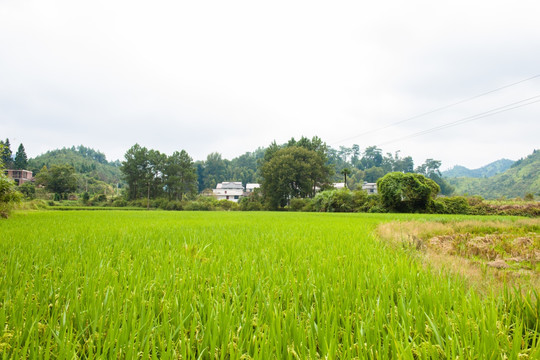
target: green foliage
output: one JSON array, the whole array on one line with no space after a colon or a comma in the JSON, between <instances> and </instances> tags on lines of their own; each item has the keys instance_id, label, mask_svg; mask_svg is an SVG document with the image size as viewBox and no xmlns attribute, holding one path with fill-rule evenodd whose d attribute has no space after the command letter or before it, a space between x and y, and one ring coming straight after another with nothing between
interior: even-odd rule
<instances>
[{"instance_id":1,"label":"green foliage","mask_svg":"<svg viewBox=\"0 0 540 360\"><path fill-rule=\"evenodd\" d=\"M377 185L378 191L381 196L382 205L388 210L394 212L422 212L426 211L430 203L440 191L439 186L434 181L419 174L394 172L386 175L377 181Z\"/></svg>"},{"instance_id":2,"label":"green foliage","mask_svg":"<svg viewBox=\"0 0 540 360\"><path fill-rule=\"evenodd\" d=\"M540 195L540 151L534 151L531 155L518 161L510 168L504 172L488 178L454 178L448 179L449 183L456 188L455 193L463 195L477 195L487 199L497 199L502 197L511 198L522 197L529 193L536 195Z\"/></svg>"},{"instance_id":3,"label":"green foliage","mask_svg":"<svg viewBox=\"0 0 540 360\"><path fill-rule=\"evenodd\" d=\"M64 164L66 165L52 165L50 169L45 168L40 171L37 177L37 182L44 185L46 189L55 194L55 198L62 199L67 199L67 195L76 191L77 187L78 179L74 168L70 165Z\"/></svg>"},{"instance_id":4,"label":"green foliage","mask_svg":"<svg viewBox=\"0 0 540 360\"><path fill-rule=\"evenodd\" d=\"M36 194L36 189L35 185L31 182L26 182L18 186L18 191L22 193L26 199L27 199L31 200L35 198Z\"/></svg>"},{"instance_id":5,"label":"green foliage","mask_svg":"<svg viewBox=\"0 0 540 360\"><path fill-rule=\"evenodd\" d=\"M465 167L457 165L452 168L452 169L442 172L442 176L449 178L463 177L480 178L484 178L493 176L504 172L510 168L514 163L514 161L506 159L501 159L496 161L477 169L471 170Z\"/></svg>"},{"instance_id":6,"label":"green foliage","mask_svg":"<svg viewBox=\"0 0 540 360\"><path fill-rule=\"evenodd\" d=\"M364 151L364 156L360 159L361 169L365 170L376 167L381 167L383 163L383 159L382 150L374 146L368 146Z\"/></svg>"},{"instance_id":7,"label":"green foliage","mask_svg":"<svg viewBox=\"0 0 540 360\"><path fill-rule=\"evenodd\" d=\"M322 212L371 212L369 211L379 212L378 207L380 206L379 201L377 196L368 196L364 190L359 190L351 191L345 188L343 189L322 191L315 196L312 203L313 211Z\"/></svg>"},{"instance_id":8,"label":"green foliage","mask_svg":"<svg viewBox=\"0 0 540 360\"><path fill-rule=\"evenodd\" d=\"M375 182L384 175L390 172L403 172L408 173L414 171L414 165L412 157L408 156L404 157L400 157L400 151L397 151L393 154L389 153L383 155L382 150L374 146L368 146L364 151L362 156L359 145L355 144L350 148L341 145L338 150L329 147L327 151L328 157L328 164L333 166L336 170L336 174L331 178L335 182L339 182L343 179L341 171L346 168L351 170L350 177L348 173L346 178L350 179L347 184L350 189L354 189L359 188L364 181L371 182Z\"/></svg>"},{"instance_id":9,"label":"green foliage","mask_svg":"<svg viewBox=\"0 0 540 360\"><path fill-rule=\"evenodd\" d=\"M199 196L196 200L186 203L184 207L184 210L191 211L211 211L216 210L219 206L219 204L217 200L211 197Z\"/></svg>"},{"instance_id":10,"label":"green foliage","mask_svg":"<svg viewBox=\"0 0 540 360\"><path fill-rule=\"evenodd\" d=\"M377 181L377 180L385 175L384 169L380 167L372 167L366 170L365 169L364 181L372 183Z\"/></svg>"},{"instance_id":11,"label":"green foliage","mask_svg":"<svg viewBox=\"0 0 540 360\"><path fill-rule=\"evenodd\" d=\"M197 189L197 176L192 158L188 154L184 149L181 152L175 151L172 155L167 158L164 169L164 182L169 200L175 199L180 200L184 198L184 196L194 196Z\"/></svg>"},{"instance_id":12,"label":"green foliage","mask_svg":"<svg viewBox=\"0 0 540 360\"><path fill-rule=\"evenodd\" d=\"M240 198L238 203L239 207L239 210L244 211L260 211L264 209L263 203L264 201L259 189L256 189L254 192L245 197Z\"/></svg>"},{"instance_id":13,"label":"green foliage","mask_svg":"<svg viewBox=\"0 0 540 360\"><path fill-rule=\"evenodd\" d=\"M20 169L18 170L27 169L28 165L28 161L26 153L23 145L22 142L19 146L15 156L14 165L14 169Z\"/></svg>"},{"instance_id":14,"label":"green foliage","mask_svg":"<svg viewBox=\"0 0 540 360\"><path fill-rule=\"evenodd\" d=\"M28 169L37 174L44 166L50 169L52 165L71 165L78 174L84 175L88 178L95 179L116 186L117 183L121 183L122 174L119 168L120 163L114 162L108 162L104 154L98 151L82 146L80 146L49 151L44 154L28 160ZM79 189L84 191L84 188Z\"/></svg>"},{"instance_id":15,"label":"green foliage","mask_svg":"<svg viewBox=\"0 0 540 360\"><path fill-rule=\"evenodd\" d=\"M221 154L215 152L208 155L203 167L203 180L202 189L215 189L218 183L225 181L227 181L227 168L226 161L222 158Z\"/></svg>"},{"instance_id":16,"label":"green foliage","mask_svg":"<svg viewBox=\"0 0 540 360\"><path fill-rule=\"evenodd\" d=\"M276 209L286 206L289 200L296 197L314 197L316 187L320 187L326 185L329 181L330 169L325 165L326 161L324 153L319 150L311 150L306 147L293 145L282 148L274 152L271 156L267 156L261 167L261 175L263 179L261 186L264 198L270 209Z\"/></svg>"},{"instance_id":17,"label":"green foliage","mask_svg":"<svg viewBox=\"0 0 540 360\"><path fill-rule=\"evenodd\" d=\"M183 150L180 152L176 151L170 157L155 150L150 150L135 143L125 154L125 161L122 162L121 170L128 185L127 198L131 200L146 198L148 203L152 199L156 199L162 197L166 194L169 199L181 200L185 197L193 196L196 191L197 182L195 166L190 156Z\"/></svg>"},{"instance_id":18,"label":"green foliage","mask_svg":"<svg viewBox=\"0 0 540 360\"><path fill-rule=\"evenodd\" d=\"M12 169L13 165L12 151L11 151L9 139L4 140L6 141L0 141L0 163L4 165L2 166L7 169Z\"/></svg>"},{"instance_id":19,"label":"green foliage","mask_svg":"<svg viewBox=\"0 0 540 360\"><path fill-rule=\"evenodd\" d=\"M308 198L292 198L288 207L289 212L290 211L310 211L312 207L312 204L313 200Z\"/></svg>"},{"instance_id":20,"label":"green foliage","mask_svg":"<svg viewBox=\"0 0 540 360\"><path fill-rule=\"evenodd\" d=\"M450 195L455 191L454 187L449 184L442 176L440 171L441 161L431 159L427 159L424 164L423 164L416 169L416 173L421 174L434 181L439 185L441 194L446 196Z\"/></svg>"},{"instance_id":21,"label":"green foliage","mask_svg":"<svg viewBox=\"0 0 540 360\"><path fill-rule=\"evenodd\" d=\"M443 214L472 214L472 209L467 198L460 196L456 196L454 197L443 197L435 199L433 203L429 205L431 206L430 212L434 213Z\"/></svg>"},{"instance_id":22,"label":"green foliage","mask_svg":"<svg viewBox=\"0 0 540 360\"><path fill-rule=\"evenodd\" d=\"M3 170L0 165L0 217L7 218L15 204L20 202L22 195L17 191L17 187L13 181L8 178L4 175Z\"/></svg>"}]
</instances>

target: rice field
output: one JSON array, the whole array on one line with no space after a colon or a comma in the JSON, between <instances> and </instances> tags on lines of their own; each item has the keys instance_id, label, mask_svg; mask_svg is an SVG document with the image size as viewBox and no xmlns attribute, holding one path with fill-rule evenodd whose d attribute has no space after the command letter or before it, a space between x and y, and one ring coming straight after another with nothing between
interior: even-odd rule
<instances>
[{"instance_id":1,"label":"rice field","mask_svg":"<svg viewBox=\"0 0 540 360\"><path fill-rule=\"evenodd\" d=\"M97 211L16 212L9 220L0 221L0 352L2 359L95 359L297 359L336 358L409 359L540 358L540 304L536 293L507 288L502 293L478 294L457 276L426 267L407 249L391 246L375 236L377 224L396 219L395 215L293 213ZM428 216L409 216L402 217L429 220Z\"/></svg>"}]
</instances>

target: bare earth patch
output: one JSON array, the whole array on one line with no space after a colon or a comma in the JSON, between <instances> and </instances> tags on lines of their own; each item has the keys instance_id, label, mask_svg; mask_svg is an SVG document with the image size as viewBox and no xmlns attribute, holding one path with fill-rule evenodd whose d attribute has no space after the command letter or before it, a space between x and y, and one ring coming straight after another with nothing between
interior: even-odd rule
<instances>
[{"instance_id":1,"label":"bare earth patch","mask_svg":"<svg viewBox=\"0 0 540 360\"><path fill-rule=\"evenodd\" d=\"M467 278L472 285L483 290L487 290L501 288L504 283L518 286L525 290L530 289L538 289L540 285L540 219L528 219L515 221L504 219L500 221L461 221L433 222L421 221L393 222L379 225L378 235L384 240L403 247L416 249L422 254L425 261L436 268L446 268Z\"/></svg>"}]
</instances>

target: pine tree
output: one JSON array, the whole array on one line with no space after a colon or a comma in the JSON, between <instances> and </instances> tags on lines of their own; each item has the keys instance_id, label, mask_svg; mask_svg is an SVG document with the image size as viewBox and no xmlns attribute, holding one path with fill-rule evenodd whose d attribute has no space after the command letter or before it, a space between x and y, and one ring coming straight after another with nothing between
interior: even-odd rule
<instances>
[{"instance_id":1,"label":"pine tree","mask_svg":"<svg viewBox=\"0 0 540 360\"><path fill-rule=\"evenodd\" d=\"M26 169L28 165L28 161L25 149L22 143L21 143L18 148L17 152L15 156L14 165L15 169Z\"/></svg>"},{"instance_id":2,"label":"pine tree","mask_svg":"<svg viewBox=\"0 0 540 360\"><path fill-rule=\"evenodd\" d=\"M10 169L13 165L12 152L10 148L10 144L9 139L6 139L5 143L0 141L3 147L1 150L1 158L5 168Z\"/></svg>"}]
</instances>

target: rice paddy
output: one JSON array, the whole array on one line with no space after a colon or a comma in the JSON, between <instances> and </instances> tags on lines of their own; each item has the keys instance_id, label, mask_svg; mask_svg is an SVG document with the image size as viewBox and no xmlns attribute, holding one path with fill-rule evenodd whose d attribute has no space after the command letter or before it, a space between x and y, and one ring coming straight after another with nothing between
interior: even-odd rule
<instances>
[{"instance_id":1,"label":"rice paddy","mask_svg":"<svg viewBox=\"0 0 540 360\"><path fill-rule=\"evenodd\" d=\"M458 276L428 268L406 249L390 245L376 238L375 229L380 223L395 219L395 215L293 213L96 211L15 213L9 220L0 221L0 352L1 358L75 359L113 358L128 359L235 359L398 358L403 359L540 358L539 298L534 290L524 293L518 289L507 288L502 292L480 295ZM407 216L429 221L428 216Z\"/></svg>"}]
</instances>

